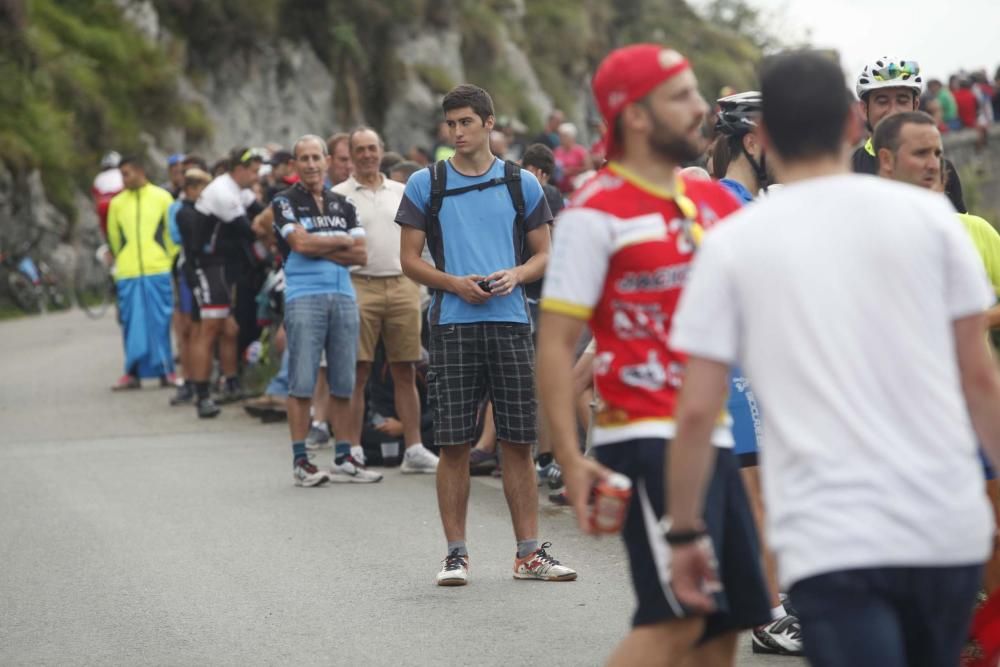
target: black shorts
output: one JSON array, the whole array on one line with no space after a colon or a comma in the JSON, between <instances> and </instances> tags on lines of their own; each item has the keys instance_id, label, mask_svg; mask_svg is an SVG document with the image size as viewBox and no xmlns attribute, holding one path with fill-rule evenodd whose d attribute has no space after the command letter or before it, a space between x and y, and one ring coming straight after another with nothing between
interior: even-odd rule
<instances>
[{"instance_id":1,"label":"black shorts","mask_svg":"<svg viewBox=\"0 0 1000 667\"><path fill-rule=\"evenodd\" d=\"M209 264L195 269L196 284L191 287L200 312L200 318L204 320L225 319L230 315L233 298L233 292L228 279L225 264Z\"/></svg>"},{"instance_id":2,"label":"black shorts","mask_svg":"<svg viewBox=\"0 0 1000 667\"><path fill-rule=\"evenodd\" d=\"M534 351L530 325L506 323L477 323L473 324L441 325L432 327L430 339L430 370L427 377L430 409L434 417L435 443L439 446L471 444L475 440L478 409L485 397L492 400L498 441L518 444L534 444L536 439L536 403L534 381Z\"/></svg>"},{"instance_id":3,"label":"black shorts","mask_svg":"<svg viewBox=\"0 0 1000 667\"><path fill-rule=\"evenodd\" d=\"M707 618L703 641L730 632L768 623L771 619L769 597L763 573L757 532L735 458L731 450L719 448L705 501L704 519L716 552L723 591L716 596L717 611ZM596 458L602 464L629 477L633 484L633 495L622 533L628 552L633 582L638 604L633 620L635 626L647 625L687 616L689 612L677 601L670 586L668 569L669 549L657 522L664 514L664 463L668 442L661 439L639 439L594 447Z\"/></svg>"}]
</instances>

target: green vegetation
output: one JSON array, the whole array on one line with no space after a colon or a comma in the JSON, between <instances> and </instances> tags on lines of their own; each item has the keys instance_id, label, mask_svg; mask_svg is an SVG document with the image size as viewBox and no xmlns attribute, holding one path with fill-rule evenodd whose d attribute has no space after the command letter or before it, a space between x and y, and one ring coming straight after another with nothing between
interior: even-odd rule
<instances>
[{"instance_id":1,"label":"green vegetation","mask_svg":"<svg viewBox=\"0 0 1000 667\"><path fill-rule=\"evenodd\" d=\"M717 20L707 21L680 0L525 0L523 21L511 18L518 5L507 0L384 0L377 2L323 0L307 3L290 0L153 0L163 29L173 36L153 43L123 18L117 4L103 0L8 0L0 4L0 133L0 159L17 173L38 167L53 203L72 216L72 191L86 188L102 152L112 148L122 152L143 151L143 132L155 135L170 127L184 128L188 144L207 138L212 130L201 108L178 102L177 84L181 66L194 81L224 58L255 51L282 38L308 42L333 74L338 86L335 97L340 124L346 126L363 121L379 126L394 90L406 73L391 45L401 32L448 27L462 32L462 55L469 79L491 90L501 113L516 116L535 131L543 121L527 99L521 80L501 65L505 38L513 39L528 56L544 88L560 107L573 108L595 65L611 47L635 41L655 41L675 46L693 59L706 96L711 99L724 83L743 89L753 85L753 69L769 39L761 38L760 17L740 0L716 0L710 7ZM438 94L456 84L445 71L425 64L412 72Z\"/></svg>"},{"instance_id":2,"label":"green vegetation","mask_svg":"<svg viewBox=\"0 0 1000 667\"><path fill-rule=\"evenodd\" d=\"M123 19L115 4L98 0L12 0L0 12L0 26L0 77L5 82L0 91L0 158L16 172L40 168L49 198L64 212L73 217L72 193L75 187L86 189L102 152L113 148L121 152L143 151L141 132L155 133L169 126L190 127L194 138L204 137L208 127L199 109L178 104L176 97L177 71L161 48L150 42Z\"/></svg>"}]
</instances>

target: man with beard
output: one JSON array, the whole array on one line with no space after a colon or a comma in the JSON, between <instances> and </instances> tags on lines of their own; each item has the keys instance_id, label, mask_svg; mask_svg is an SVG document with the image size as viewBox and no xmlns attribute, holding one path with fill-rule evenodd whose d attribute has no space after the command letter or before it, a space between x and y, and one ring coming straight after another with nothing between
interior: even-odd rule
<instances>
[{"instance_id":1,"label":"man with beard","mask_svg":"<svg viewBox=\"0 0 1000 667\"><path fill-rule=\"evenodd\" d=\"M860 133L839 65L817 52L790 52L765 61L760 74L763 103L761 128L783 192L743 209L726 224L706 234L672 322L670 344L688 355L667 470L672 586L680 601L708 612L717 606L704 591L716 582L713 559L699 543L675 538L703 534L712 513L711 502L702 507L715 449L709 446L717 415L725 403L729 366L738 363L751 377L765 417L762 472L768 515L767 535L778 561L778 572L801 618L805 653L811 665L826 667L926 667L957 664L995 526L985 496L974 430L993 461L1000 459L1000 378L986 343L984 310L995 301L981 263L950 206L940 195L900 183L848 173L848 147Z\"/></svg>"},{"instance_id":2,"label":"man with beard","mask_svg":"<svg viewBox=\"0 0 1000 667\"><path fill-rule=\"evenodd\" d=\"M753 520L732 450L733 438L727 423L719 421L712 437L719 453L708 498L707 522L712 543L717 545L722 587L717 587L718 613L702 615L684 608L670 591L668 576L668 542L694 540L701 536L664 533L657 521L664 513L663 463L674 434L673 417L685 361L667 342L671 321L702 231L739 207L722 185L675 175L681 163L698 157L704 149L701 128L708 110L688 61L677 52L654 44L639 44L616 50L602 62L593 80L594 95L608 127L608 165L578 191L569 208L561 214L555 250L544 287L539 338L539 395L570 501L583 531L590 532L588 498L594 484L614 471L630 478L633 491L622 533L628 552L638 604L631 632L611 657L610 665L651 664L650 656L658 656L660 664L731 665L738 631L768 622L770 613ZM583 457L578 448L572 377L574 345L588 322L596 339L595 386L604 401L592 428L596 462Z\"/></svg>"}]
</instances>

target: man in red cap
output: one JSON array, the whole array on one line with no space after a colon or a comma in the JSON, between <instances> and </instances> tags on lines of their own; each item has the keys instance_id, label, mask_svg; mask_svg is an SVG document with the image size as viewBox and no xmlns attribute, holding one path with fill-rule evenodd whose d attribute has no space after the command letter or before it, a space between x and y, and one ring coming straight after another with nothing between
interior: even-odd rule
<instances>
[{"instance_id":1,"label":"man in red cap","mask_svg":"<svg viewBox=\"0 0 1000 667\"><path fill-rule=\"evenodd\" d=\"M675 430L673 418L686 359L668 345L671 320L702 231L739 207L719 184L677 176L679 165L700 156L706 144L701 130L708 110L688 61L674 50L643 43L619 49L604 59L593 80L593 92L607 125L608 165L578 191L571 204L561 215L542 299L537 372L540 398L563 472L568 496L584 532L591 532L587 501L593 485L614 471L630 478L633 488L621 534L627 547L638 604L631 632L610 658L610 665L667 664L732 665L738 630L768 622L770 613L753 521L731 450L733 441L726 418L720 419L713 438L719 453L706 504L707 534L671 532L658 521L664 513L663 462ZM720 577L713 587L719 613L698 616L679 603L669 587L668 543L698 542L706 551L716 547ZM604 402L595 419L593 437L596 462L583 457L579 450L573 406L573 349L585 323L590 325L596 341L595 385Z\"/></svg>"}]
</instances>

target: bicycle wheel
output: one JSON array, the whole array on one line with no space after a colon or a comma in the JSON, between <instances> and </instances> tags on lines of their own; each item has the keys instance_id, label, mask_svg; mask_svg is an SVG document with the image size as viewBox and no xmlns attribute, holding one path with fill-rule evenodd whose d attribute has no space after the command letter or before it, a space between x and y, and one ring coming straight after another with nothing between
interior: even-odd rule
<instances>
[{"instance_id":1,"label":"bicycle wheel","mask_svg":"<svg viewBox=\"0 0 1000 667\"><path fill-rule=\"evenodd\" d=\"M68 289L59 275L43 262L39 262L38 266L41 277L41 283L43 287L43 292L48 306L55 310L64 310L68 308L72 305L72 298Z\"/></svg>"},{"instance_id":2,"label":"bicycle wheel","mask_svg":"<svg viewBox=\"0 0 1000 667\"><path fill-rule=\"evenodd\" d=\"M79 249L77 255L77 266L74 295L77 303L87 316L96 319L102 317L106 312L114 297L114 283L107 269L97 258L91 250Z\"/></svg>"},{"instance_id":3,"label":"bicycle wheel","mask_svg":"<svg viewBox=\"0 0 1000 667\"><path fill-rule=\"evenodd\" d=\"M31 280L19 272L9 272L7 279L7 284L10 297L17 306L27 313L36 313L40 311L42 306L42 300L38 289Z\"/></svg>"}]
</instances>

